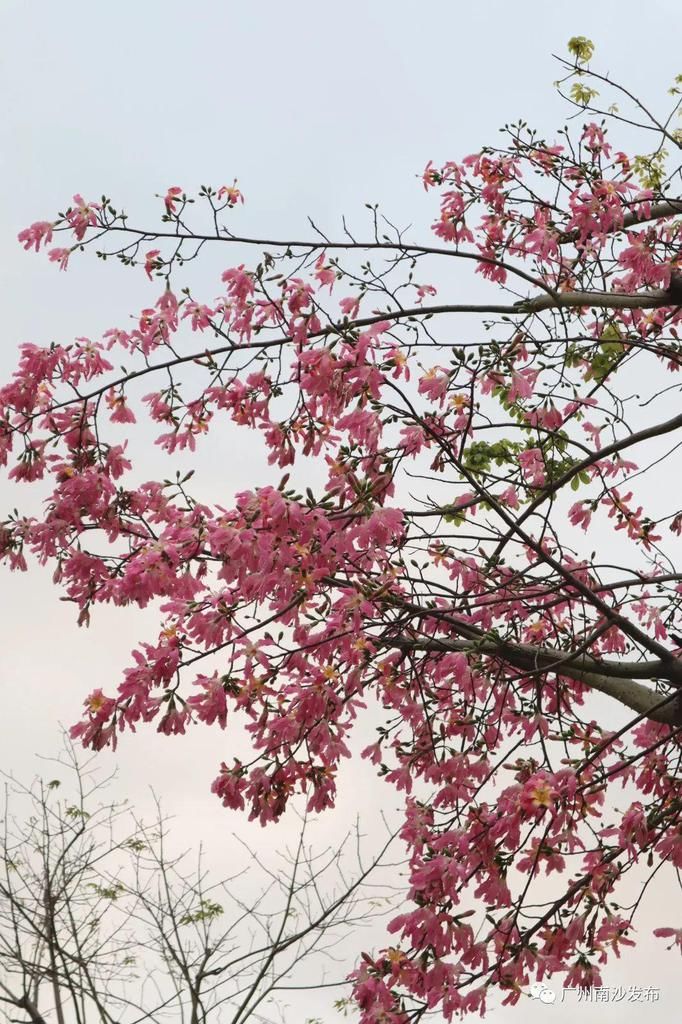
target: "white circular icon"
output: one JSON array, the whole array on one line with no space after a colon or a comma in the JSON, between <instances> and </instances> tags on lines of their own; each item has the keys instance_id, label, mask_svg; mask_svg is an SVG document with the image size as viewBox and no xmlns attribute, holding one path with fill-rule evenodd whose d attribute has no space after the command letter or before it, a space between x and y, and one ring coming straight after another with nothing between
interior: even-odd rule
<instances>
[{"instance_id":1,"label":"white circular icon","mask_svg":"<svg viewBox=\"0 0 682 1024\"><path fill-rule=\"evenodd\" d=\"M556 999L556 993L545 984L542 982L535 982L530 986L529 993L532 999L537 999L546 1004L552 1004Z\"/></svg>"}]
</instances>

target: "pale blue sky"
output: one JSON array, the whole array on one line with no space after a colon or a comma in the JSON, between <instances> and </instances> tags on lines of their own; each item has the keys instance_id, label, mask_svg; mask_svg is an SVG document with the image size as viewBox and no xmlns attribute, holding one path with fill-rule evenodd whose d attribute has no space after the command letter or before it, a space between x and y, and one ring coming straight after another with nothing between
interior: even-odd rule
<instances>
[{"instance_id":1,"label":"pale blue sky","mask_svg":"<svg viewBox=\"0 0 682 1024\"><path fill-rule=\"evenodd\" d=\"M189 190L239 179L248 203L235 212L235 224L247 234L301 232L308 214L332 231L344 213L360 224L365 202L380 201L386 213L426 237L434 206L416 178L428 160L456 159L497 138L498 127L522 117L548 135L563 124L567 108L551 89L558 72L551 52L564 53L568 37L584 33L597 43L596 62L660 110L668 102L664 92L681 68L678 4L669 0L611 3L490 2L478 4L393 0L248 4L213 0L120 0L115 4L67 0L3 0L1 7L3 144L0 160L0 286L4 312L1 373L12 372L16 343L29 340L40 343L99 333L156 297L142 276L91 259L75 260L67 275L16 245L16 233L33 220L51 218L77 191L90 198L105 194L149 224L154 194L178 183ZM2 575L0 630L0 685L4 699L0 733L3 765L25 775L34 769L34 752L53 752L58 744L56 721L73 722L86 691L118 677L133 644L154 625L154 616L127 611L97 616L89 632L77 631L70 607L59 602L48 571L36 569L20 579ZM224 736L197 731L181 742L148 735L120 748L121 791L143 804L151 782L183 824L217 842L238 823L224 815L206 788L225 749ZM662 1003L646 1011L646 1020L671 1021L674 1000L681 992L676 962L657 945L646 944L610 975L610 983L661 984ZM636 1004L579 1008L568 1004L535 1011L537 1020L634 1021L644 1013ZM341 819L352 820L360 784L371 817L388 794L360 767L341 784ZM248 451L224 473L225 503L249 475ZM1 509L15 505L17 496L0 480ZM519 1013L498 1013L490 1020L520 1020Z\"/></svg>"}]
</instances>

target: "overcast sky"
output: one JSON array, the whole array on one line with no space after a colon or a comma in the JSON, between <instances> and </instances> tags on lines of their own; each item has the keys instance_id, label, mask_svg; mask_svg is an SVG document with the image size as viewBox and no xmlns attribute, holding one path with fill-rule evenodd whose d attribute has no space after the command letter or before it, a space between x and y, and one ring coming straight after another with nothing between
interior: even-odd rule
<instances>
[{"instance_id":1,"label":"overcast sky","mask_svg":"<svg viewBox=\"0 0 682 1024\"><path fill-rule=\"evenodd\" d=\"M3 380L13 369L17 344L96 336L157 296L142 276L90 258L75 261L67 274L17 246L16 232L36 219L50 219L78 192L91 199L104 193L149 224L154 195L178 184L191 191L204 183L219 185L237 178L248 200L233 222L243 233L300 234L308 215L332 231L344 213L361 224L364 203L377 201L400 225L415 223L424 239L434 206L417 179L427 160L457 159L496 139L499 126L522 117L548 135L563 124L567 109L551 88L559 73L551 53L564 53L569 36L584 33L596 42L596 62L660 110L667 105L666 89L681 68L678 3L668 0L557 4L541 3L369 0L264 2L120 0L115 4L62 0L2 0L0 18L4 54L0 77L4 125L1 168L0 228L3 335L0 363ZM125 610L94 615L90 631L76 629L72 607L61 602L47 571L34 566L26 576L2 575L0 630L1 764L24 778L36 769L35 753L52 754L59 746L58 724L77 720L84 695L96 686L111 690L137 641L154 634L155 614ZM184 739L160 738L151 731L118 749L119 791L143 808L149 806L148 787L153 784L183 831L206 837L217 859L230 856L227 835L236 826L260 844L280 843L290 825L268 832L246 830L208 794L208 784L236 741L213 730L196 730ZM605 984L659 985L661 1003L644 1009L636 1004L537 1007L532 1020L672 1021L680 986L677 960L646 938L636 953L606 972ZM341 834L358 810L370 821L393 795L360 764L342 777L339 813L324 825L326 836ZM208 488L228 505L239 488L272 481L244 447L215 471ZM0 511L16 506L22 497L2 480ZM491 1012L490 1021L519 1021L521 1012ZM654 912L642 916L642 931L661 918Z\"/></svg>"}]
</instances>

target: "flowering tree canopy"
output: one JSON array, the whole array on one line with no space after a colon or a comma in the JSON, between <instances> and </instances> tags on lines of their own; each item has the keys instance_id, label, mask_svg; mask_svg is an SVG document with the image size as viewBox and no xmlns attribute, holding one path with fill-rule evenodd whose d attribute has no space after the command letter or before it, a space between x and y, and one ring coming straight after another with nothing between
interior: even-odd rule
<instances>
[{"instance_id":1,"label":"flowering tree canopy","mask_svg":"<svg viewBox=\"0 0 682 1024\"><path fill-rule=\"evenodd\" d=\"M61 267L91 248L148 275L154 295L132 327L111 327L101 340L22 346L19 369L0 391L0 454L14 482L49 481L44 514L4 521L0 550L13 568L25 570L27 553L55 567L55 582L85 625L97 603L159 607L160 632L136 650L122 680L101 681L71 734L97 750L147 723L165 734L183 733L192 723L246 725L253 759L224 761L212 786L221 802L267 824L281 816L293 794L305 793L310 812L330 809L353 732L372 722L361 753L404 798L403 840L409 853L409 897L384 950L362 956L353 981L363 1023L406 1024L435 1009L445 1016L483 1009L492 987L513 1003L529 983L557 973L567 985L599 985L601 965L632 941L634 910L622 905L623 880L632 868L643 881L664 862L681 868L682 574L675 564L682 522L678 494L659 483L679 447L682 288L682 188L672 157L682 142L670 116L662 122L626 90L590 69L590 41L577 38L560 87L578 117L550 143L522 123L507 127L501 144L424 171L422 184L434 197L434 237L417 243L371 208L369 235L329 237L311 224L309 238L280 240L239 237L228 225L244 198L238 186L166 191L159 228L135 225L105 197L96 203L76 195L65 213L20 232L25 248L42 249ZM266 453L273 475L213 507L191 492L188 476L170 471L177 452L194 450L222 430L223 441L248 435ZM210 248L223 254L222 281L202 296L185 287L184 266ZM158 448L159 481L136 477L134 440L151 425ZM644 136L646 155L625 155L615 136ZM682 937L665 918L657 932L670 945ZM628 108L599 108L604 87ZM254 262L230 260L247 249Z\"/></svg>"}]
</instances>

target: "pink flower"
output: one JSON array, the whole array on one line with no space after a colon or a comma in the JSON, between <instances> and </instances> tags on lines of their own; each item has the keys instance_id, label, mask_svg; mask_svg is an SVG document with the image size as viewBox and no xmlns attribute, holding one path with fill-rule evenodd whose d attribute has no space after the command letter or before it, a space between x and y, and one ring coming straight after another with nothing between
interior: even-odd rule
<instances>
[{"instance_id":1,"label":"pink flower","mask_svg":"<svg viewBox=\"0 0 682 1024\"><path fill-rule=\"evenodd\" d=\"M449 372L440 366L430 368L420 380L418 387L418 392L427 396L430 400L443 402L450 380Z\"/></svg>"},{"instance_id":2,"label":"pink flower","mask_svg":"<svg viewBox=\"0 0 682 1024\"><path fill-rule=\"evenodd\" d=\"M546 481L546 477L542 453L539 448L532 448L518 453L517 458L527 482L534 487L540 487L544 485Z\"/></svg>"},{"instance_id":3,"label":"pink flower","mask_svg":"<svg viewBox=\"0 0 682 1024\"><path fill-rule=\"evenodd\" d=\"M498 500L505 506L514 509L518 509L520 505L517 492L514 486L510 485L501 494Z\"/></svg>"},{"instance_id":4,"label":"pink flower","mask_svg":"<svg viewBox=\"0 0 682 1024\"><path fill-rule=\"evenodd\" d=\"M245 806L245 800L244 796L248 783L244 776L245 770L239 761L235 761L234 767L230 768L223 762L218 776L211 785L211 792L220 798L224 806L229 808L243 810Z\"/></svg>"},{"instance_id":5,"label":"pink flower","mask_svg":"<svg viewBox=\"0 0 682 1024\"><path fill-rule=\"evenodd\" d=\"M437 289L431 285L423 285L417 287L417 303L421 304L427 296L435 296L437 293Z\"/></svg>"},{"instance_id":6,"label":"pink flower","mask_svg":"<svg viewBox=\"0 0 682 1024\"><path fill-rule=\"evenodd\" d=\"M426 166L422 175L422 181L424 189L426 190L442 183L442 179L441 175L433 166L433 162L429 161Z\"/></svg>"},{"instance_id":7,"label":"pink flower","mask_svg":"<svg viewBox=\"0 0 682 1024\"><path fill-rule=\"evenodd\" d=\"M564 983L565 987L570 988L578 988L582 989L586 988L599 987L602 985L602 978L599 969L588 961L584 956L575 961L571 968L567 972Z\"/></svg>"},{"instance_id":8,"label":"pink flower","mask_svg":"<svg viewBox=\"0 0 682 1024\"><path fill-rule=\"evenodd\" d=\"M527 369L519 372L512 372L511 383L508 392L507 399L510 404L514 404L519 399L527 399L533 397L538 371Z\"/></svg>"},{"instance_id":9,"label":"pink flower","mask_svg":"<svg viewBox=\"0 0 682 1024\"><path fill-rule=\"evenodd\" d=\"M597 931L596 938L598 944L610 946L616 956L620 958L620 946L634 946L635 942L627 937L627 933L632 927L629 921L617 914L610 914L602 923ZM607 951L604 949L600 958L601 963L607 963Z\"/></svg>"},{"instance_id":10,"label":"pink flower","mask_svg":"<svg viewBox=\"0 0 682 1024\"><path fill-rule=\"evenodd\" d=\"M521 247L524 252L536 254L541 260L546 261L557 254L559 250L556 231L548 224L549 218L549 210L537 210L532 223L532 229L527 232Z\"/></svg>"},{"instance_id":11,"label":"pink flower","mask_svg":"<svg viewBox=\"0 0 682 1024\"><path fill-rule=\"evenodd\" d=\"M667 948L671 950L676 943L682 949L682 928L677 929L672 927L660 927L653 930L654 937L673 938L673 943Z\"/></svg>"},{"instance_id":12,"label":"pink flower","mask_svg":"<svg viewBox=\"0 0 682 1024\"><path fill-rule=\"evenodd\" d=\"M217 196L219 200L224 198L228 207L232 208L239 202L244 203L244 197L242 193L237 187L237 179L234 179L233 186L221 186L218 190Z\"/></svg>"},{"instance_id":13,"label":"pink flower","mask_svg":"<svg viewBox=\"0 0 682 1024\"><path fill-rule=\"evenodd\" d=\"M587 531L592 518L591 503L586 501L580 501L573 504L569 510L569 521L575 526L581 526L584 531Z\"/></svg>"},{"instance_id":14,"label":"pink flower","mask_svg":"<svg viewBox=\"0 0 682 1024\"><path fill-rule=\"evenodd\" d=\"M97 719L103 721L108 719L115 706L115 701L105 696L100 687L92 692L86 700L84 705L92 719Z\"/></svg>"},{"instance_id":15,"label":"pink flower","mask_svg":"<svg viewBox=\"0 0 682 1024\"><path fill-rule=\"evenodd\" d=\"M253 295L254 289L254 285L252 275L244 269L244 263L235 268L231 268L223 272L221 276L223 281L228 285L228 293L232 298L237 300L240 304L244 303Z\"/></svg>"},{"instance_id":16,"label":"pink flower","mask_svg":"<svg viewBox=\"0 0 682 1024\"><path fill-rule=\"evenodd\" d=\"M314 275L321 287L328 286L330 293L336 280L336 274L332 267L325 263L326 257L326 253L322 252L316 261Z\"/></svg>"},{"instance_id":17,"label":"pink flower","mask_svg":"<svg viewBox=\"0 0 682 1024\"><path fill-rule=\"evenodd\" d=\"M38 251L42 243L49 243L52 239L54 225L50 222L45 221L43 222L35 222L30 227L20 231L17 237L27 251L32 248Z\"/></svg>"},{"instance_id":18,"label":"pink flower","mask_svg":"<svg viewBox=\"0 0 682 1024\"><path fill-rule=\"evenodd\" d=\"M670 265L656 258L656 235L648 229L640 232L628 232L627 236L630 245L621 251L619 258L620 265L631 272L633 285L637 287L645 286L667 288L670 281Z\"/></svg>"},{"instance_id":19,"label":"pink flower","mask_svg":"<svg viewBox=\"0 0 682 1024\"><path fill-rule=\"evenodd\" d=\"M177 708L171 703L168 710L159 722L157 727L157 731L166 735L176 735L185 733L186 725L191 721L189 709L185 707Z\"/></svg>"},{"instance_id":20,"label":"pink flower","mask_svg":"<svg viewBox=\"0 0 682 1024\"><path fill-rule=\"evenodd\" d=\"M479 273L488 280L501 284L505 284L507 277L507 272L505 268L499 265L499 260L494 249L489 246L483 246L479 245L478 247L483 258L477 265L476 272Z\"/></svg>"},{"instance_id":21,"label":"pink flower","mask_svg":"<svg viewBox=\"0 0 682 1024\"><path fill-rule=\"evenodd\" d=\"M665 834L662 837L656 845L656 850L662 861L665 860L669 862L678 870L682 867L682 831L678 825L677 829L672 828Z\"/></svg>"},{"instance_id":22,"label":"pink flower","mask_svg":"<svg viewBox=\"0 0 682 1024\"><path fill-rule=\"evenodd\" d=\"M199 719L209 725L216 721L223 730L226 726L227 714L227 704L224 680L215 674L211 677L199 676L195 681L195 685L201 687L204 692L188 697L187 704L196 712Z\"/></svg>"},{"instance_id":23,"label":"pink flower","mask_svg":"<svg viewBox=\"0 0 682 1024\"><path fill-rule=\"evenodd\" d=\"M162 266L162 262L159 258L160 254L160 249L154 249L147 252L145 256L145 264L144 266L145 272L149 280L152 280L152 272L158 269Z\"/></svg>"},{"instance_id":24,"label":"pink flower","mask_svg":"<svg viewBox=\"0 0 682 1024\"><path fill-rule=\"evenodd\" d=\"M73 198L74 207L67 209L66 218L73 230L75 236L78 241L82 240L88 228L97 224L97 211L101 209L101 205L93 202L88 203L84 201L80 194L75 194Z\"/></svg>"},{"instance_id":25,"label":"pink flower","mask_svg":"<svg viewBox=\"0 0 682 1024\"><path fill-rule=\"evenodd\" d=\"M556 796L556 791L552 780L546 772L537 772L525 784L519 798L519 806L527 813L533 814L546 809L553 809Z\"/></svg>"},{"instance_id":26,"label":"pink flower","mask_svg":"<svg viewBox=\"0 0 682 1024\"><path fill-rule=\"evenodd\" d=\"M59 262L59 269L63 271L67 269L69 258L71 253L71 249L65 248L54 248L49 251L48 255L50 262Z\"/></svg>"},{"instance_id":27,"label":"pink flower","mask_svg":"<svg viewBox=\"0 0 682 1024\"><path fill-rule=\"evenodd\" d=\"M406 454L416 456L420 450L424 447L427 442L423 429L417 425L406 425L401 428L401 438L400 443L401 447Z\"/></svg>"},{"instance_id":28,"label":"pink flower","mask_svg":"<svg viewBox=\"0 0 682 1024\"><path fill-rule=\"evenodd\" d=\"M283 286L283 293L287 298L287 304L289 311L293 314L298 314L308 310L311 304L314 292L312 286L301 279L301 278L295 277L287 280Z\"/></svg>"},{"instance_id":29,"label":"pink flower","mask_svg":"<svg viewBox=\"0 0 682 1024\"><path fill-rule=\"evenodd\" d=\"M113 391L109 391L106 396L106 402L108 407L112 410L112 414L110 418L112 423L135 423L136 421L134 414L127 405L127 401L126 396L122 393L117 394Z\"/></svg>"},{"instance_id":30,"label":"pink flower","mask_svg":"<svg viewBox=\"0 0 682 1024\"><path fill-rule=\"evenodd\" d=\"M175 186L173 187L169 187L165 196L163 197L167 215L172 216L175 212L176 206L180 196L184 193L182 188Z\"/></svg>"},{"instance_id":31,"label":"pink flower","mask_svg":"<svg viewBox=\"0 0 682 1024\"><path fill-rule=\"evenodd\" d=\"M343 313L350 319L355 319L358 317L360 305L360 299L356 297L347 297L339 300L339 305Z\"/></svg>"},{"instance_id":32,"label":"pink flower","mask_svg":"<svg viewBox=\"0 0 682 1024\"><path fill-rule=\"evenodd\" d=\"M602 447L600 439L600 434L604 428L595 425L587 421L582 423L582 429L590 435L591 441L597 451L599 451Z\"/></svg>"}]
</instances>

